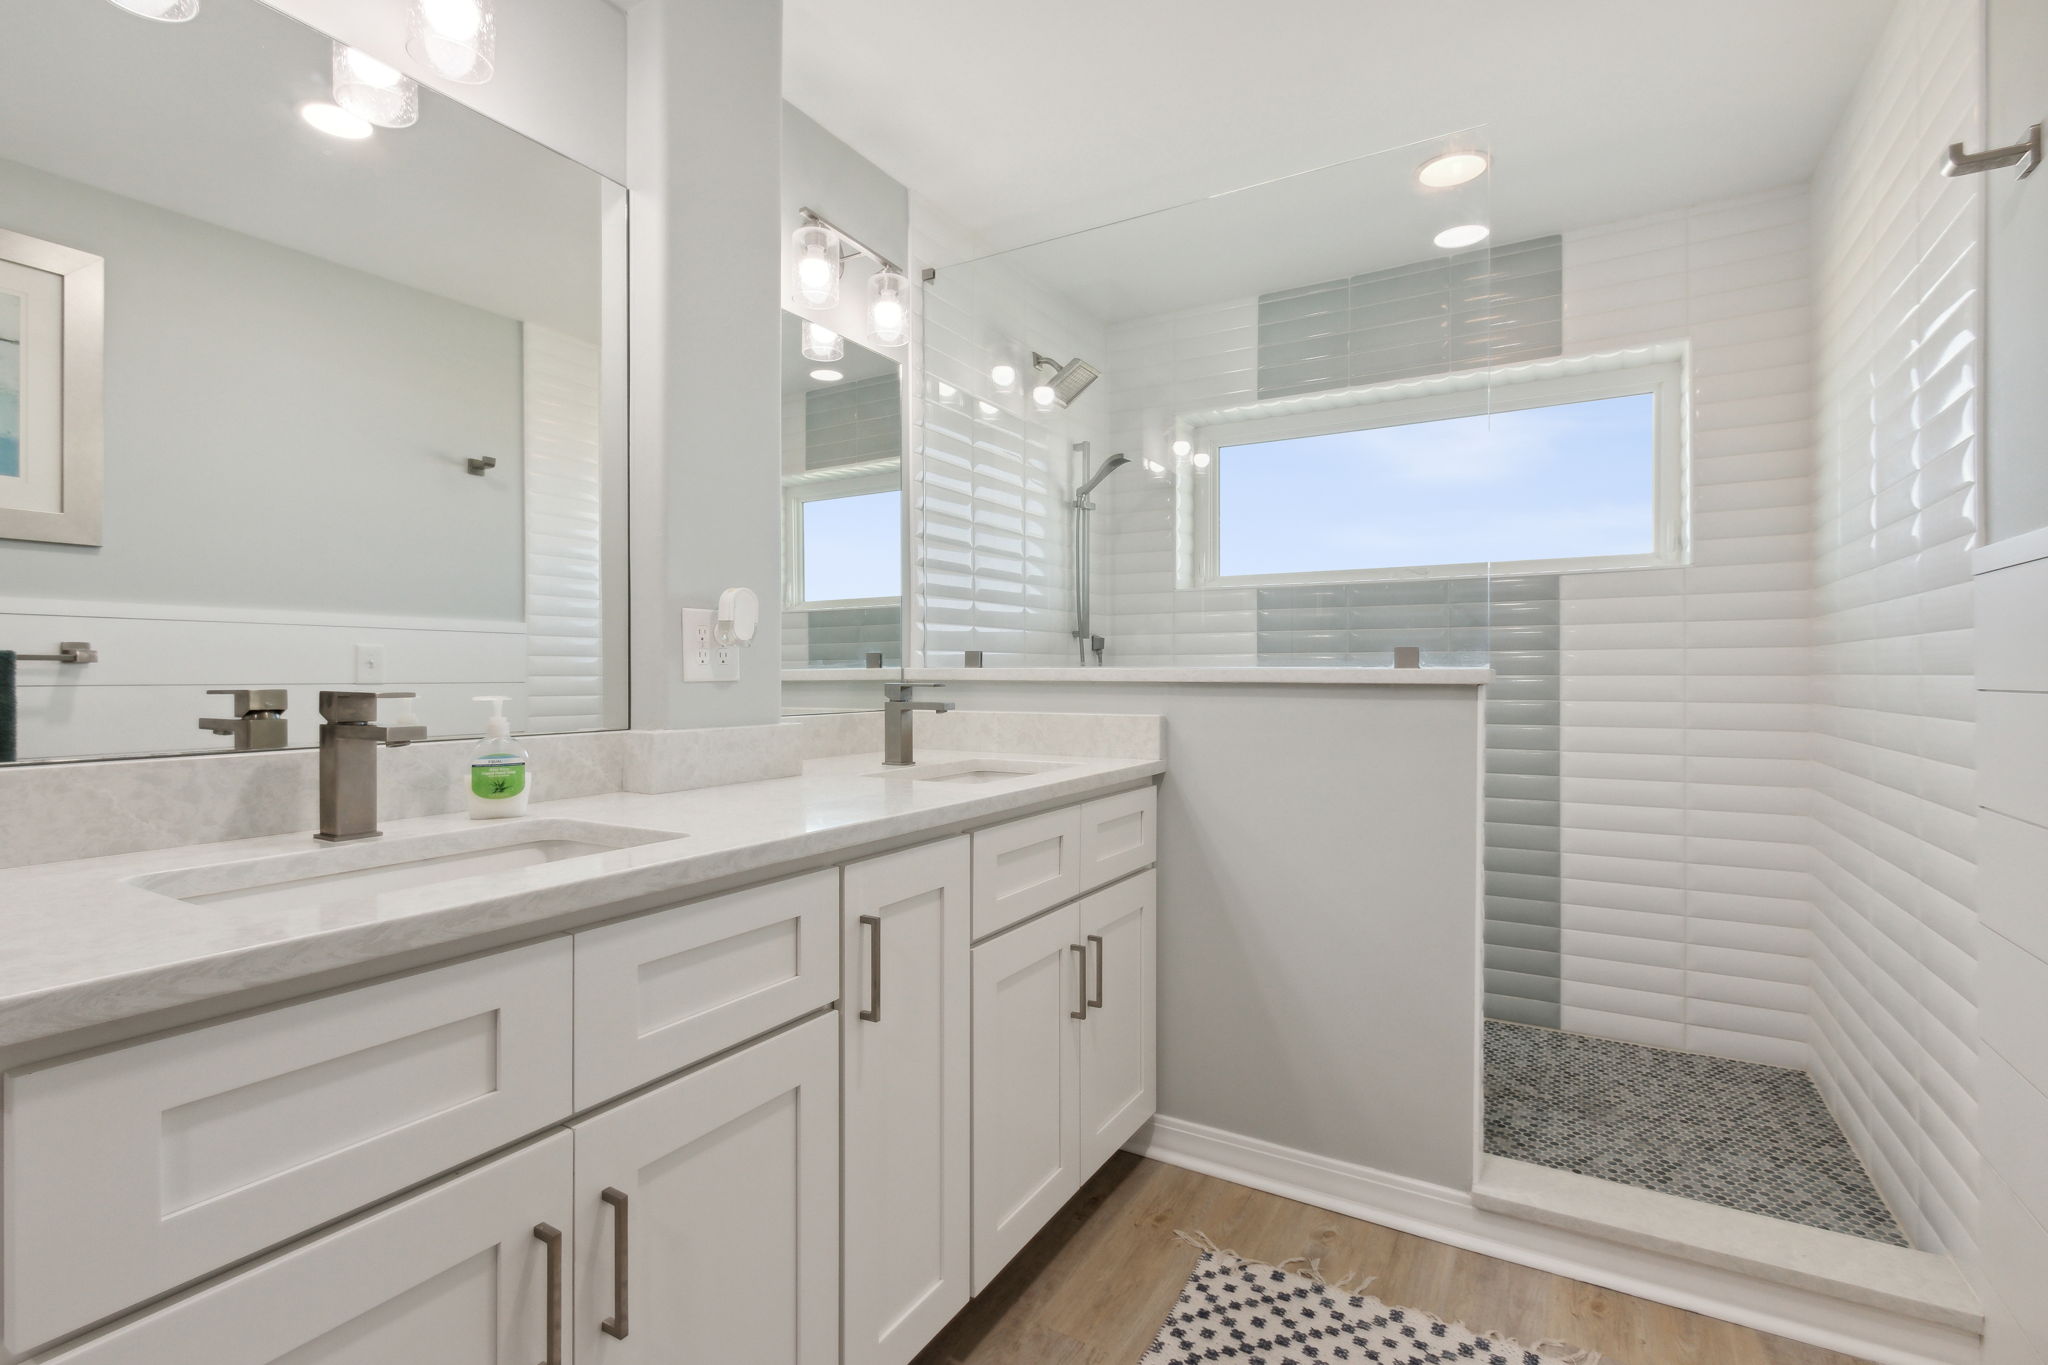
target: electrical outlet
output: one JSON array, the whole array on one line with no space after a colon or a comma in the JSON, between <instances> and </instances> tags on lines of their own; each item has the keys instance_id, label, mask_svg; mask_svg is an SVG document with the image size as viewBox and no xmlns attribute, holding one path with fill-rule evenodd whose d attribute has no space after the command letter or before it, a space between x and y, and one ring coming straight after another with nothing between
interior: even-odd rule
<instances>
[{"instance_id":1,"label":"electrical outlet","mask_svg":"<svg viewBox=\"0 0 2048 1365\"><path fill-rule=\"evenodd\" d=\"M737 652L733 647L719 643L716 634L716 611L712 609L685 608L683 612L684 636L684 682L709 682L737 680L739 676Z\"/></svg>"},{"instance_id":2,"label":"electrical outlet","mask_svg":"<svg viewBox=\"0 0 2048 1365\"><path fill-rule=\"evenodd\" d=\"M354 646L355 674L354 681L358 684L381 684L386 676L386 649L385 645L364 643Z\"/></svg>"}]
</instances>

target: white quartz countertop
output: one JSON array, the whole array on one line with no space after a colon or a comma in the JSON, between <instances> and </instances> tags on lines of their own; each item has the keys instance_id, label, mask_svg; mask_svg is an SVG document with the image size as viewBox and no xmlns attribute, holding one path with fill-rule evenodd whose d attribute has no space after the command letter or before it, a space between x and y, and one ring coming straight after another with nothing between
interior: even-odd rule
<instances>
[{"instance_id":1,"label":"white quartz countertop","mask_svg":"<svg viewBox=\"0 0 2048 1365\"><path fill-rule=\"evenodd\" d=\"M0 1047L414 953L505 936L525 925L549 933L580 914L669 894L684 901L695 887L759 878L902 839L999 820L1009 813L1136 784L1165 770L1159 760L924 752L922 770L970 758L1059 767L983 783L913 781L886 775L873 754L813 760L795 777L655 795L616 793L533 804L525 820L578 820L676 836L577 857L339 901L328 896L315 908L224 901L195 905L134 883L160 874L324 849L343 867L347 851L480 827L460 814L387 822L383 841L327 846L307 832L0 870Z\"/></svg>"}]
</instances>

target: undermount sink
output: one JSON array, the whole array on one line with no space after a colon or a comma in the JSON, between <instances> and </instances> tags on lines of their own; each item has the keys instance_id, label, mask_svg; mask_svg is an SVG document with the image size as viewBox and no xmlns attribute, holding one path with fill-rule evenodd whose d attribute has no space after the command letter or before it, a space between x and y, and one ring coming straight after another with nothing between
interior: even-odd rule
<instances>
[{"instance_id":1,"label":"undermount sink","mask_svg":"<svg viewBox=\"0 0 2048 1365\"><path fill-rule=\"evenodd\" d=\"M915 765L900 769L887 769L873 775L893 780L973 784L993 783L1050 772L1073 766L1065 763L975 759L927 765Z\"/></svg>"},{"instance_id":2,"label":"undermount sink","mask_svg":"<svg viewBox=\"0 0 2048 1365\"><path fill-rule=\"evenodd\" d=\"M362 901L385 893L595 855L685 837L674 833L566 819L509 820L486 826L404 838L375 840L147 875L133 880L136 886L194 905L234 902L248 909L269 906L308 909Z\"/></svg>"}]
</instances>

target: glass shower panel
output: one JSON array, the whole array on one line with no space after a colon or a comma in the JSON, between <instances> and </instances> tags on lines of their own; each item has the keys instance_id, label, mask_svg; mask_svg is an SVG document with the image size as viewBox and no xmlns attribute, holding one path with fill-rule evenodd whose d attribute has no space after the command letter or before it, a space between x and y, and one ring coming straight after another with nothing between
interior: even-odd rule
<instances>
[{"instance_id":1,"label":"glass shower panel","mask_svg":"<svg viewBox=\"0 0 2048 1365\"><path fill-rule=\"evenodd\" d=\"M920 386L923 415L912 482L914 663L958 668L977 650L985 667L1128 667L1391 666L1412 648L1425 666L1484 666L1490 654L1492 529L1538 543L1524 497L1502 486L1504 433L1491 430L1493 367L1560 352L1557 239L1492 243L1487 173L1449 186L1423 183L1448 153L1485 167L1484 130L1469 130L939 269L925 287Z\"/></svg>"}]
</instances>

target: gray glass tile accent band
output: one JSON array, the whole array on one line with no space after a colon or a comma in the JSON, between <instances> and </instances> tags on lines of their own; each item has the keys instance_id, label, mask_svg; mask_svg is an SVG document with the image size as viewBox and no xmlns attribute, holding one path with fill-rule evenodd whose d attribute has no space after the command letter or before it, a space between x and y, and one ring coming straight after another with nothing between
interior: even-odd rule
<instances>
[{"instance_id":1,"label":"gray glass tile accent band","mask_svg":"<svg viewBox=\"0 0 2048 1365\"><path fill-rule=\"evenodd\" d=\"M1562 354L1562 238L1551 236L1447 255L1430 260L1264 295L1259 298L1259 396L1269 398L1463 370L1509 361Z\"/></svg>"}]
</instances>

